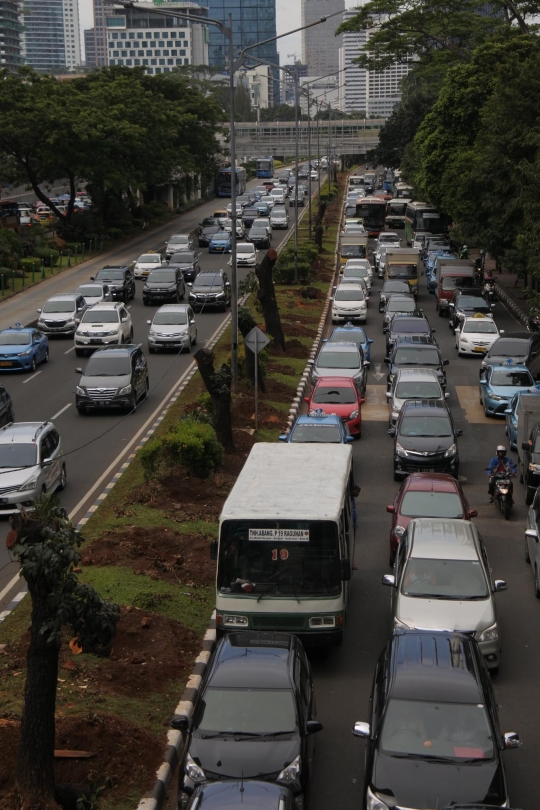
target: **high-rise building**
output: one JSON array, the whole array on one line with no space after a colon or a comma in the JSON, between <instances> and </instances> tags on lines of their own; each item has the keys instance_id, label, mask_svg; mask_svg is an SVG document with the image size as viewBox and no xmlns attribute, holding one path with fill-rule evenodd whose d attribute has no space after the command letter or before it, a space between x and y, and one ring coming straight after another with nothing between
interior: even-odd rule
<instances>
[{"instance_id":1,"label":"high-rise building","mask_svg":"<svg viewBox=\"0 0 540 810\"><path fill-rule=\"evenodd\" d=\"M85 65L88 67L97 67L96 56L96 48L95 29L84 29L85 58Z\"/></svg>"},{"instance_id":2,"label":"high-rise building","mask_svg":"<svg viewBox=\"0 0 540 810\"><path fill-rule=\"evenodd\" d=\"M5 69L11 73L15 73L22 63L21 52L21 38L22 26L19 19L20 11L19 0L0 0L0 68Z\"/></svg>"},{"instance_id":3,"label":"high-rise building","mask_svg":"<svg viewBox=\"0 0 540 810\"><path fill-rule=\"evenodd\" d=\"M233 43L236 50L276 36L276 0L199 0L200 4L208 8L208 16L229 25L229 12L232 16ZM211 66L226 68L228 64L228 41L215 26L209 26L209 62ZM274 64L279 64L279 55L275 41L251 50L251 54ZM279 84L279 70L274 69L269 106L278 103L280 97ZM256 63L247 61L246 67L251 68Z\"/></svg>"},{"instance_id":4,"label":"high-rise building","mask_svg":"<svg viewBox=\"0 0 540 810\"><path fill-rule=\"evenodd\" d=\"M339 52L342 42L341 35L336 37L334 32L342 20L339 16L335 16L323 23L302 31L302 62L308 65L309 75L323 77L339 70ZM345 11L345 0L301 0L302 26L315 22L322 17Z\"/></svg>"},{"instance_id":5,"label":"high-rise building","mask_svg":"<svg viewBox=\"0 0 540 810\"><path fill-rule=\"evenodd\" d=\"M96 67L104 67L107 63L107 44L106 21L106 17L111 14L111 5L104 0L93 0L94 6L94 33L95 43Z\"/></svg>"},{"instance_id":6,"label":"high-rise building","mask_svg":"<svg viewBox=\"0 0 540 810\"><path fill-rule=\"evenodd\" d=\"M152 75L171 72L175 68L186 65L208 65L208 29L204 21L208 14L207 9L189 0L165 0L159 3L159 9L163 10L169 6L182 13L188 14L193 19L188 21L175 17L152 13L154 3L147 3L148 8L141 8L141 4L135 8L112 7L106 17L107 65L121 65L129 67L144 66L147 74Z\"/></svg>"},{"instance_id":7,"label":"high-rise building","mask_svg":"<svg viewBox=\"0 0 540 810\"><path fill-rule=\"evenodd\" d=\"M41 72L49 72L71 70L81 64L81 57L78 0L25 0L22 7L23 37L23 57L26 64Z\"/></svg>"}]
</instances>

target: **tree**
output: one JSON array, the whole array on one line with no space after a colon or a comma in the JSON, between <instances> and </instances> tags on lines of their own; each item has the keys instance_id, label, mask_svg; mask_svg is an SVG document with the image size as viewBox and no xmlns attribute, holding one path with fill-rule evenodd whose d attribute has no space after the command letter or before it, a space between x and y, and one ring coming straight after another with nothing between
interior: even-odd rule
<instances>
[{"instance_id":1,"label":"tree","mask_svg":"<svg viewBox=\"0 0 540 810\"><path fill-rule=\"evenodd\" d=\"M256 273L259 284L259 289L257 293L257 298L260 302L263 314L265 320L266 332L273 337L276 345L281 351L285 351L285 339L275 292L273 277L273 269L278 256L275 250L270 249L256 268Z\"/></svg>"},{"instance_id":2,"label":"tree","mask_svg":"<svg viewBox=\"0 0 540 810\"><path fill-rule=\"evenodd\" d=\"M248 345L244 342L245 358L245 366L246 374L252 385L255 386L255 371L256 367L255 363L257 363L257 378L259 391L265 392L265 386L263 370L259 361L259 354L255 358L255 354ZM243 305L238 311L238 324L241 333L244 339L257 324L249 309Z\"/></svg>"},{"instance_id":3,"label":"tree","mask_svg":"<svg viewBox=\"0 0 540 810\"><path fill-rule=\"evenodd\" d=\"M16 779L23 810L56 808L53 764L55 735L55 704L62 628L68 625L84 652L108 656L119 616L118 606L102 599L92 586L80 583L74 569L81 558L77 550L83 540L68 520L65 511L52 499L44 497L31 517L24 511L9 518L13 529L7 539L12 553L19 559L22 577L26 580L32 604L30 639L27 655L27 668Z\"/></svg>"},{"instance_id":4,"label":"tree","mask_svg":"<svg viewBox=\"0 0 540 810\"><path fill-rule=\"evenodd\" d=\"M214 365L215 356L212 350L201 348L193 355L206 388L212 399L213 409L213 426L220 442L226 451L234 452L234 440L232 428L231 409L232 400L231 391L232 376L230 365L222 364L221 369L215 370Z\"/></svg>"}]
</instances>

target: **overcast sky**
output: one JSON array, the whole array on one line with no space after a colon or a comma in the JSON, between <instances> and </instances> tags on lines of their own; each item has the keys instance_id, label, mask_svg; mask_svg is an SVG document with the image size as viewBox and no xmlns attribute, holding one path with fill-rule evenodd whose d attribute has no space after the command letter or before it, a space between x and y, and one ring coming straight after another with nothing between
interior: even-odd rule
<instances>
[{"instance_id":1,"label":"overcast sky","mask_svg":"<svg viewBox=\"0 0 540 810\"><path fill-rule=\"evenodd\" d=\"M276 0L277 20L277 34L300 27L301 23L301 5L300 0ZM278 41L278 48L281 64L285 64L289 62L288 54L296 54L297 58L301 60L301 32ZM81 28L81 40L83 40L82 31L93 26L93 0L79 0L79 8ZM345 6L350 8L359 5L358 0L346 0ZM81 45L84 49L84 40Z\"/></svg>"}]
</instances>

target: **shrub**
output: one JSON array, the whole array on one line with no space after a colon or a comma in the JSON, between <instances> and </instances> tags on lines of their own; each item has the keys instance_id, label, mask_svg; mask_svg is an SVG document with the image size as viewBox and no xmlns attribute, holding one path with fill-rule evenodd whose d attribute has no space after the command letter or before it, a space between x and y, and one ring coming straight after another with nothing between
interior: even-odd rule
<instances>
[{"instance_id":1,"label":"shrub","mask_svg":"<svg viewBox=\"0 0 540 810\"><path fill-rule=\"evenodd\" d=\"M36 271L40 270L41 266L41 260L35 257L28 257L20 259L20 265L23 271L30 272L34 269Z\"/></svg>"},{"instance_id":2,"label":"shrub","mask_svg":"<svg viewBox=\"0 0 540 810\"><path fill-rule=\"evenodd\" d=\"M182 466L189 470L192 474L200 478L205 478L210 474L211 470L217 468L222 462L222 448L212 427L195 419L189 417L179 421L169 432L162 437L148 442L138 453L146 480L163 477L171 473L177 466Z\"/></svg>"},{"instance_id":3,"label":"shrub","mask_svg":"<svg viewBox=\"0 0 540 810\"><path fill-rule=\"evenodd\" d=\"M35 249L34 254L36 258L51 262L50 261L52 257L53 262L58 260L60 255L59 251L48 247L40 247Z\"/></svg>"},{"instance_id":4,"label":"shrub","mask_svg":"<svg viewBox=\"0 0 540 810\"><path fill-rule=\"evenodd\" d=\"M290 284L294 283L294 252L292 248L286 248L279 256L274 267L274 271L273 276L276 283ZM298 282L305 284L309 283L311 271L311 261L306 254L299 249L297 265L298 269ZM316 256L318 253L315 248Z\"/></svg>"},{"instance_id":5,"label":"shrub","mask_svg":"<svg viewBox=\"0 0 540 810\"><path fill-rule=\"evenodd\" d=\"M76 250L79 254L82 250L82 243L80 242L66 242L66 243L63 249L65 253L68 250L73 254Z\"/></svg>"},{"instance_id":6,"label":"shrub","mask_svg":"<svg viewBox=\"0 0 540 810\"><path fill-rule=\"evenodd\" d=\"M119 239L123 238L124 234L124 231L120 228L108 228L107 231L107 235L112 239Z\"/></svg>"}]
</instances>

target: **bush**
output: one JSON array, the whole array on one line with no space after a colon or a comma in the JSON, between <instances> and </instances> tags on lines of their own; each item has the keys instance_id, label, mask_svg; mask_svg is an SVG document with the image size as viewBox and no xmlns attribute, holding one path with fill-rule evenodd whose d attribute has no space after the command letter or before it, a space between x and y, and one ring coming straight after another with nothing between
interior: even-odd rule
<instances>
[{"instance_id":1,"label":"bush","mask_svg":"<svg viewBox=\"0 0 540 810\"><path fill-rule=\"evenodd\" d=\"M66 243L63 249L66 253L68 250L73 254L76 250L79 254L82 250L82 243L78 242L66 242Z\"/></svg>"},{"instance_id":2,"label":"bush","mask_svg":"<svg viewBox=\"0 0 540 810\"><path fill-rule=\"evenodd\" d=\"M190 417L183 419L164 436L149 442L138 452L145 478L149 480L164 477L169 474L177 467L181 466L187 469L194 475L200 478L206 478L210 472L221 464L223 450L212 427Z\"/></svg>"},{"instance_id":3,"label":"bush","mask_svg":"<svg viewBox=\"0 0 540 810\"><path fill-rule=\"evenodd\" d=\"M34 254L35 257L41 260L42 259L46 261L50 262L52 257L53 262L58 260L60 256L60 252L54 249L46 247L40 247L35 249Z\"/></svg>"},{"instance_id":4,"label":"bush","mask_svg":"<svg viewBox=\"0 0 540 810\"><path fill-rule=\"evenodd\" d=\"M3 277L5 283L14 277L15 278L22 278L26 276L25 271L22 269L15 270L11 268L7 267L0 267L0 277Z\"/></svg>"},{"instance_id":5,"label":"bush","mask_svg":"<svg viewBox=\"0 0 540 810\"><path fill-rule=\"evenodd\" d=\"M36 271L40 270L41 266L41 260L35 257L29 257L20 259L20 265L23 271L32 272L32 268Z\"/></svg>"},{"instance_id":6,"label":"bush","mask_svg":"<svg viewBox=\"0 0 540 810\"><path fill-rule=\"evenodd\" d=\"M294 283L294 250L291 248L286 248L279 256L274 267L273 277L276 283L290 284ZM298 279L299 283L306 284L310 283L311 269L311 261L308 257L307 252L301 251L299 246L297 268L298 266ZM315 247L315 256L319 255Z\"/></svg>"},{"instance_id":7,"label":"bush","mask_svg":"<svg viewBox=\"0 0 540 810\"><path fill-rule=\"evenodd\" d=\"M124 232L122 229L118 228L108 228L107 231L107 235L112 239L120 239L124 237Z\"/></svg>"}]
</instances>

